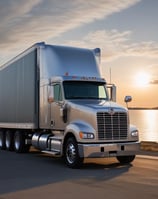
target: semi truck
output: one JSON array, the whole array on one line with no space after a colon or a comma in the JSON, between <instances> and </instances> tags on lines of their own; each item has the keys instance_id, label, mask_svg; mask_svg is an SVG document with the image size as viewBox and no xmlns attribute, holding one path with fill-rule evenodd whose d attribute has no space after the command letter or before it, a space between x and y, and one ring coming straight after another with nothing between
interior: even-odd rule
<instances>
[{"instance_id":1,"label":"semi truck","mask_svg":"<svg viewBox=\"0 0 158 199\"><path fill-rule=\"evenodd\" d=\"M84 162L84 158L116 157L121 164L127 164L134 160L140 145L138 134L138 130L135 126L130 124L128 109L116 103L116 88L114 84L109 84L102 78L99 66L101 54L100 48L93 49L89 49L65 46L51 45L43 42L35 44L5 64L0 67L0 150L14 151L18 153L29 152L31 146L45 153L51 154L55 157L62 157L69 168L79 168ZM131 96L125 96L126 103L131 100Z\"/></svg>"}]
</instances>

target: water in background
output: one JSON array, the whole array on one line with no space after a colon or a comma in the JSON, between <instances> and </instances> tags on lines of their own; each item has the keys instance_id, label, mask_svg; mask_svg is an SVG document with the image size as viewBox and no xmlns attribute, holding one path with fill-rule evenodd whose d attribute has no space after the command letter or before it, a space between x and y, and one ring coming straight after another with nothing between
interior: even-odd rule
<instances>
[{"instance_id":1,"label":"water in background","mask_svg":"<svg viewBox=\"0 0 158 199\"><path fill-rule=\"evenodd\" d=\"M151 141L158 142L158 110L129 110L130 122L130 123L136 125L139 131L140 141Z\"/></svg>"}]
</instances>

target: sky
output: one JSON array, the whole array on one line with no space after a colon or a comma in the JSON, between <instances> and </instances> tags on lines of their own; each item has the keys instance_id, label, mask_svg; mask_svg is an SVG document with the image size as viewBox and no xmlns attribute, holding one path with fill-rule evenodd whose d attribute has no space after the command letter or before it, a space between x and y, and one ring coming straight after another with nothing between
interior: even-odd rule
<instances>
[{"instance_id":1,"label":"sky","mask_svg":"<svg viewBox=\"0 0 158 199\"><path fill-rule=\"evenodd\" d=\"M108 83L114 83L117 87L117 102L125 106L124 96L131 95L133 100L128 106L135 107L158 107L158 27L157 23L158 15L158 0L72 0L0 0L0 66L35 43L43 41L50 44L73 46L93 49L99 47L101 50L101 59L100 68L102 75Z\"/></svg>"}]
</instances>

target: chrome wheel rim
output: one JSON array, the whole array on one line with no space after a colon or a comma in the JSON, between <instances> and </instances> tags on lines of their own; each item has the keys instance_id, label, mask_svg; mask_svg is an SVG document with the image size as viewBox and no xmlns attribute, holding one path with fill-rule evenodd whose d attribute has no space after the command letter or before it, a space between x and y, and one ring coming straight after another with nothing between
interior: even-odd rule
<instances>
[{"instance_id":1,"label":"chrome wheel rim","mask_svg":"<svg viewBox=\"0 0 158 199\"><path fill-rule=\"evenodd\" d=\"M66 154L67 162L68 160L69 164L73 164L75 162L76 156L76 151L75 147L73 143L69 143L66 150Z\"/></svg>"}]
</instances>

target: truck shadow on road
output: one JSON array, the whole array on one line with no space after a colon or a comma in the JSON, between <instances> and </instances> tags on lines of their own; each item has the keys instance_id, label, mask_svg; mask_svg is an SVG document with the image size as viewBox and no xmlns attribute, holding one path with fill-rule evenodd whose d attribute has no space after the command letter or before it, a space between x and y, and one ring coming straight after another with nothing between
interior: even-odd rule
<instances>
[{"instance_id":1,"label":"truck shadow on road","mask_svg":"<svg viewBox=\"0 0 158 199\"><path fill-rule=\"evenodd\" d=\"M46 155L36 151L32 152L28 154L17 154L13 152L4 151L0 151L0 195L3 194L25 190L39 187L50 184L63 182L64 181L72 182L73 181L83 182L86 180L92 180L93 182L102 181L107 181L111 179L115 178L129 171L132 166L132 164L121 166L114 158L104 159L86 159L82 168L80 169L73 169L67 168L64 164L63 160L60 158L53 158L52 156Z\"/></svg>"}]
</instances>

